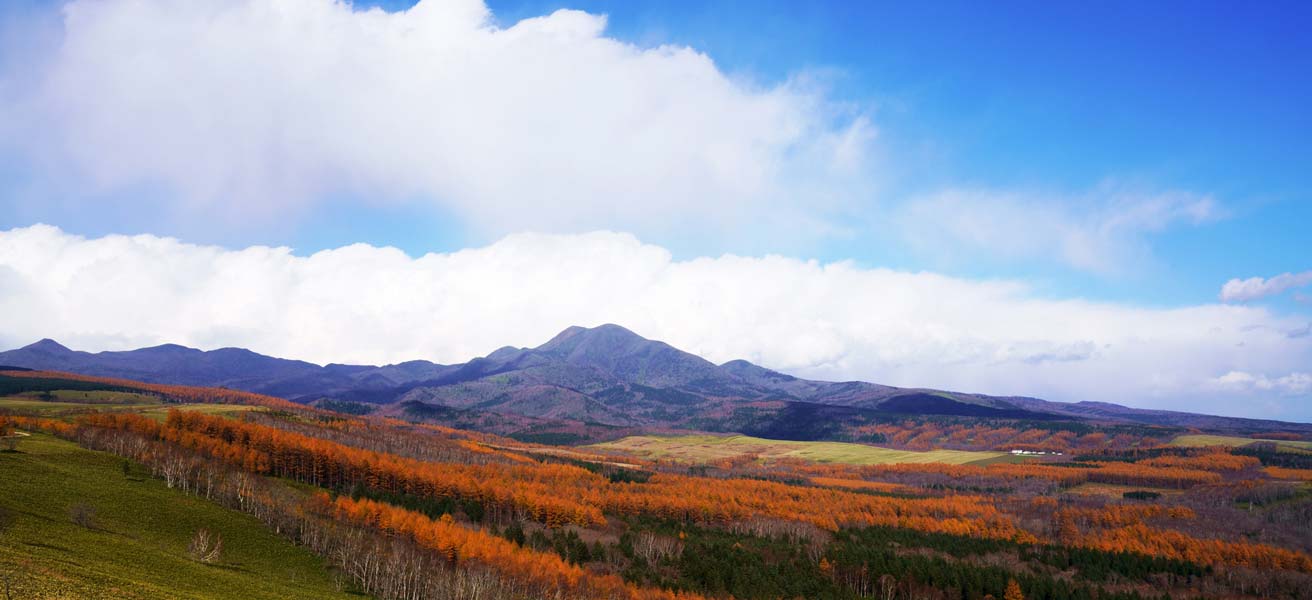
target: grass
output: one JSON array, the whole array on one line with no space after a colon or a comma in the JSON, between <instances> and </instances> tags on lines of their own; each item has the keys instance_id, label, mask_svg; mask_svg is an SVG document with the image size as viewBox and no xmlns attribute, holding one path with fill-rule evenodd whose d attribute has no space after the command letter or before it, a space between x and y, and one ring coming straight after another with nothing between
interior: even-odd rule
<instances>
[{"instance_id":1,"label":"grass","mask_svg":"<svg viewBox=\"0 0 1312 600\"><path fill-rule=\"evenodd\" d=\"M150 478L135 464L129 478L122 471L123 460L110 454L90 451L51 436L35 433L21 441L16 452L0 452L0 574L9 576L13 598L350 598L336 589L320 559L274 534L252 517L165 487L161 481ZM186 550L193 533L202 527L223 535L224 553L218 562L208 566L186 558ZM95 509L94 527L90 529L72 523L69 510L80 503Z\"/></svg>"},{"instance_id":2,"label":"grass","mask_svg":"<svg viewBox=\"0 0 1312 600\"><path fill-rule=\"evenodd\" d=\"M226 415L258 408L252 406L229 404L184 404L166 403L153 396L121 392L61 390L53 393L58 399L48 400L38 394L23 394L0 398L0 412L12 412L16 414L33 414L38 416L54 418L65 417L94 411L111 412L134 412L162 421L170 409L203 412L207 414Z\"/></svg>"},{"instance_id":3,"label":"grass","mask_svg":"<svg viewBox=\"0 0 1312 600\"><path fill-rule=\"evenodd\" d=\"M49 401L23 396L0 397L0 411L10 411L17 414L33 414L44 417L57 417L83 413L99 410L130 410L135 412L149 409L160 405L159 402L136 404L120 404L86 403L67 401Z\"/></svg>"},{"instance_id":4,"label":"grass","mask_svg":"<svg viewBox=\"0 0 1312 600\"><path fill-rule=\"evenodd\" d=\"M63 402L87 404L132 405L158 404L162 402L159 397L152 395L130 392L99 390L53 390L51 391L32 391L15 394L12 398L22 398L52 402Z\"/></svg>"},{"instance_id":5,"label":"grass","mask_svg":"<svg viewBox=\"0 0 1312 600\"><path fill-rule=\"evenodd\" d=\"M936 463L965 464L996 459L1006 455L996 452L976 452L949 450L936 450L924 452L897 450L861 444L838 442L804 442L772 440L747 436L680 435L676 436L632 436L587 447L605 450L616 450L646 458L671 459L700 463L758 453L762 459L795 458L822 463L837 463L859 465L902 463Z\"/></svg>"},{"instance_id":6,"label":"grass","mask_svg":"<svg viewBox=\"0 0 1312 600\"><path fill-rule=\"evenodd\" d=\"M176 410L202 413L212 415L229 415L254 410L261 410L260 407L232 404L167 404L136 411L146 417L162 421L166 418L169 410Z\"/></svg>"},{"instance_id":7,"label":"grass","mask_svg":"<svg viewBox=\"0 0 1312 600\"><path fill-rule=\"evenodd\" d=\"M1015 455L1008 453L1002 453L1001 455L968 463L975 466L985 466L993 464L1019 464L1033 461L1034 456L1019 455Z\"/></svg>"},{"instance_id":8,"label":"grass","mask_svg":"<svg viewBox=\"0 0 1312 600\"><path fill-rule=\"evenodd\" d=\"M1182 435L1177 437L1169 443L1173 446L1198 447L1207 446L1224 446L1241 447L1262 442L1268 442L1276 444L1277 448L1282 450L1289 449L1296 451L1312 451L1312 442L1304 441L1267 440L1243 437L1198 434L1196 435Z\"/></svg>"}]
</instances>

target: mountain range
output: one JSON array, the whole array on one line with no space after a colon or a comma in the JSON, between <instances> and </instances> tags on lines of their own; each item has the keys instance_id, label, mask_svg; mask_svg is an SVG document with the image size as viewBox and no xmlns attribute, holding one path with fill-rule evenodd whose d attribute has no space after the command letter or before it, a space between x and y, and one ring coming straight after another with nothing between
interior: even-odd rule
<instances>
[{"instance_id":1,"label":"mountain range","mask_svg":"<svg viewBox=\"0 0 1312 600\"><path fill-rule=\"evenodd\" d=\"M1101 402L1060 403L1025 397L1004 397L926 389L900 388L858 381L832 382L801 379L739 359L718 365L659 341L646 339L620 326L609 324L591 328L570 327L536 348L505 347L465 363L446 365L420 360L382 366L332 364L324 365L271 357L235 347L206 351L170 344L128 351L85 352L72 350L50 339L0 354L0 365L134 379L148 382L235 388L343 410L439 421L502 433L528 430L547 431L568 426L612 428L671 428L734 431L792 439L825 438L853 422L865 422L892 415L933 415L1003 419L1088 421L1233 431L1283 429L1312 433L1312 425L1139 409Z\"/></svg>"}]
</instances>

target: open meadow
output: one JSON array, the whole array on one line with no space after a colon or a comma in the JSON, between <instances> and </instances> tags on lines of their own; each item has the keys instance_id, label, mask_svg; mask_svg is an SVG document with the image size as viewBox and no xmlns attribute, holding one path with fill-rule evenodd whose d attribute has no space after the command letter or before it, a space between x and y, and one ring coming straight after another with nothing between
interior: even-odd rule
<instances>
[{"instance_id":1,"label":"open meadow","mask_svg":"<svg viewBox=\"0 0 1312 600\"><path fill-rule=\"evenodd\" d=\"M868 465L898 463L928 463L969 464L995 460L1009 455L999 452L979 452L948 450L914 451L898 450L862 444L839 442L810 442L771 440L741 435L653 435L631 436L610 442L586 446L598 450L614 450L650 459L668 459L699 463L738 458L751 455L764 460L791 458L821 463L833 463L853 465Z\"/></svg>"}]
</instances>

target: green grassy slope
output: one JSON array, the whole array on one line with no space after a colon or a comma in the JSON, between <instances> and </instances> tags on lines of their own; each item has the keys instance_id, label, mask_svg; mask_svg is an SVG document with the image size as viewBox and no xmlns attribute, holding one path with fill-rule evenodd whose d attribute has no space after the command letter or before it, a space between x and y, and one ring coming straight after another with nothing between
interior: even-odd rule
<instances>
[{"instance_id":1,"label":"green grassy slope","mask_svg":"<svg viewBox=\"0 0 1312 600\"><path fill-rule=\"evenodd\" d=\"M168 488L134 466L130 477L124 477L121 459L42 434L34 434L21 442L16 453L0 452L0 576L9 575L12 598L351 598L336 590L319 558L279 537L253 518ZM206 565L187 559L186 550L193 533L202 527L222 534L225 552L216 564ZM94 530L73 524L69 511L74 504L86 503L96 510Z\"/></svg>"}]
</instances>

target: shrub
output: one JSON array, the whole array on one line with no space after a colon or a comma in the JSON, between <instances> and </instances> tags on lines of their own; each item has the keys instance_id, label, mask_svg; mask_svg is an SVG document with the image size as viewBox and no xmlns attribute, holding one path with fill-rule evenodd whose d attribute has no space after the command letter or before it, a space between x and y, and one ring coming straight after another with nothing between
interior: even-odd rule
<instances>
[{"instance_id":1,"label":"shrub","mask_svg":"<svg viewBox=\"0 0 1312 600\"><path fill-rule=\"evenodd\" d=\"M203 528L196 531L188 548L188 555L198 562L209 564L218 561L221 556L223 545L222 537Z\"/></svg>"},{"instance_id":2,"label":"shrub","mask_svg":"<svg viewBox=\"0 0 1312 600\"><path fill-rule=\"evenodd\" d=\"M69 510L70 519L75 524L88 529L95 529L96 508L84 502L80 502L71 506Z\"/></svg>"},{"instance_id":3,"label":"shrub","mask_svg":"<svg viewBox=\"0 0 1312 600\"><path fill-rule=\"evenodd\" d=\"M1161 494L1157 492L1140 490L1123 492L1123 498L1131 500L1154 500L1159 498Z\"/></svg>"}]
</instances>

